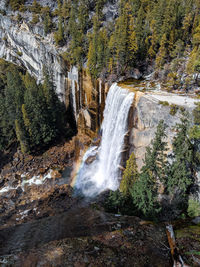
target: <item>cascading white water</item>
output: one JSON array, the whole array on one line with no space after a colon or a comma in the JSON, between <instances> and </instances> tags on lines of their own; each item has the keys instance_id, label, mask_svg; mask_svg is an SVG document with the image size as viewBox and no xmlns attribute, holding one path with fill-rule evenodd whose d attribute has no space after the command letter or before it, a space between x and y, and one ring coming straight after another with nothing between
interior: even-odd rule
<instances>
[{"instance_id":1,"label":"cascading white water","mask_svg":"<svg viewBox=\"0 0 200 267\"><path fill-rule=\"evenodd\" d=\"M134 98L134 93L130 93L128 90L120 88L116 83L111 86L106 100L106 104L104 112L104 119L101 128L102 132L102 136L101 143L99 147L94 146L89 149L85 154L83 158L83 162L81 167L77 175L76 181L75 188L79 191L84 195L90 197L94 196L102 192L107 189L116 190L119 185L119 167L121 159L121 153L123 149L124 141L124 137L127 131L128 127L127 122L129 110ZM90 164L88 163L89 159L95 157L97 158Z\"/></svg>"}]
</instances>

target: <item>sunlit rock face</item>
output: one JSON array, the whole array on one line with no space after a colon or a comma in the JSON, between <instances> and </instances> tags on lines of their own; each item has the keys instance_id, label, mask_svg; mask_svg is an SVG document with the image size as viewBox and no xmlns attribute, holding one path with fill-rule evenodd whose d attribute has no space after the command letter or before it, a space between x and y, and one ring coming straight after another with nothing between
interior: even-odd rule
<instances>
[{"instance_id":1,"label":"sunlit rock face","mask_svg":"<svg viewBox=\"0 0 200 267\"><path fill-rule=\"evenodd\" d=\"M43 70L44 66L49 70L52 75L54 83L56 87L56 91L59 96L61 100L65 101L65 82L66 68L64 63L62 59L59 55L59 49L56 49L53 43L53 36L49 34L46 38L42 27L38 26L32 27L24 22L20 24L6 16L0 15L0 57L10 62L14 63L27 69L30 74L36 77L37 81L41 82L43 78Z\"/></svg>"},{"instance_id":2,"label":"sunlit rock face","mask_svg":"<svg viewBox=\"0 0 200 267\"><path fill-rule=\"evenodd\" d=\"M162 105L159 101L168 101L169 105L174 104L180 107L182 107L189 112L190 116L192 115L192 111L195 107L195 103L197 100L192 98L174 95L172 94L166 94L165 92L155 93L147 93L137 92L135 99L135 106L132 119L131 118L129 123L133 124L131 131L129 142L130 148L130 154L133 150L136 155L138 167L141 168L143 164L143 161L146 150L146 147L150 145L152 139L154 138L157 126L160 120L164 120L167 126L166 133L167 134L166 141L168 144L169 152L172 147L173 136L174 137L176 133L174 129L175 125L180 122L181 114L180 108L174 116L170 114L170 106L166 106ZM193 120L191 116L191 121Z\"/></svg>"}]
</instances>

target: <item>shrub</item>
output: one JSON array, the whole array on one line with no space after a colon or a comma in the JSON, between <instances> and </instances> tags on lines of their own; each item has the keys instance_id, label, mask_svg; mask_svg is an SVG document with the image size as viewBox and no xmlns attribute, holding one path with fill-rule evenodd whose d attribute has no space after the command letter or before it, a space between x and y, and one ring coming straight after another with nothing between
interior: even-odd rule
<instances>
[{"instance_id":1,"label":"shrub","mask_svg":"<svg viewBox=\"0 0 200 267\"><path fill-rule=\"evenodd\" d=\"M199 201L198 201L194 199L190 198L188 202L188 207L187 212L190 217L195 217L200 216L200 205Z\"/></svg>"},{"instance_id":2,"label":"shrub","mask_svg":"<svg viewBox=\"0 0 200 267\"><path fill-rule=\"evenodd\" d=\"M159 104L165 106L169 106L169 102L167 101L159 101Z\"/></svg>"},{"instance_id":3,"label":"shrub","mask_svg":"<svg viewBox=\"0 0 200 267\"><path fill-rule=\"evenodd\" d=\"M31 24L37 24L39 21L39 16L37 14L33 14L33 15L32 19Z\"/></svg>"},{"instance_id":4,"label":"shrub","mask_svg":"<svg viewBox=\"0 0 200 267\"><path fill-rule=\"evenodd\" d=\"M22 6L25 2L25 0L10 0L9 3L9 4L12 9L12 10L16 11L19 10L20 6Z\"/></svg>"},{"instance_id":5,"label":"shrub","mask_svg":"<svg viewBox=\"0 0 200 267\"><path fill-rule=\"evenodd\" d=\"M176 104L172 104L171 106L170 104L170 113L169 111L170 115L174 116L177 112L179 108Z\"/></svg>"},{"instance_id":6,"label":"shrub","mask_svg":"<svg viewBox=\"0 0 200 267\"><path fill-rule=\"evenodd\" d=\"M21 57L23 53L19 51L17 51L17 55Z\"/></svg>"},{"instance_id":7,"label":"shrub","mask_svg":"<svg viewBox=\"0 0 200 267\"><path fill-rule=\"evenodd\" d=\"M186 111L185 107L181 106L180 109L181 113L184 113Z\"/></svg>"}]
</instances>

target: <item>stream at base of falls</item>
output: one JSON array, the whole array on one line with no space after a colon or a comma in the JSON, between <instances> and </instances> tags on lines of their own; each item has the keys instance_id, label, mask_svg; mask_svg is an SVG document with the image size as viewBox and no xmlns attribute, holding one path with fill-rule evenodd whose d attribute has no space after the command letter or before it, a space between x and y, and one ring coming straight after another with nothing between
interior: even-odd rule
<instances>
[{"instance_id":1,"label":"stream at base of falls","mask_svg":"<svg viewBox=\"0 0 200 267\"><path fill-rule=\"evenodd\" d=\"M76 179L75 188L76 192L80 193L87 197L93 197L107 189L115 190L119 187L119 183L120 175L119 167L121 160L121 153L123 149L124 143L124 138L127 132L128 128L128 119L129 111L134 99L134 93L120 87L115 83L110 87L106 100L106 103L104 113L104 119L101 128L102 135L101 142L99 147L95 146L90 147L83 157L82 162L80 169L77 174ZM95 158L92 163L88 164L88 158Z\"/></svg>"}]
</instances>

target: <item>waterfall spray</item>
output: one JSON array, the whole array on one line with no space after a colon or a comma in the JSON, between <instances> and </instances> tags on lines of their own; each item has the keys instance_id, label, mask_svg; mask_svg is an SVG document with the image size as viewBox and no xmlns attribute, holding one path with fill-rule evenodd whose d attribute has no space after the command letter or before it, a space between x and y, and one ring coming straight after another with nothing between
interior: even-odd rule
<instances>
[{"instance_id":1,"label":"waterfall spray","mask_svg":"<svg viewBox=\"0 0 200 267\"><path fill-rule=\"evenodd\" d=\"M121 160L121 153L123 149L124 141L124 137L128 129L128 116L130 108L134 98L134 93L130 93L128 90L120 88L116 83L111 86L106 100L106 104L104 112L104 119L101 128L102 132L102 136L101 143L99 147L95 146L91 147L84 155L81 167L77 175L76 180L75 189L80 192L84 195L90 197L94 196L102 192L107 189L116 190L119 186L119 167ZM95 156L95 159L92 163L88 164L88 159Z\"/></svg>"}]
</instances>

